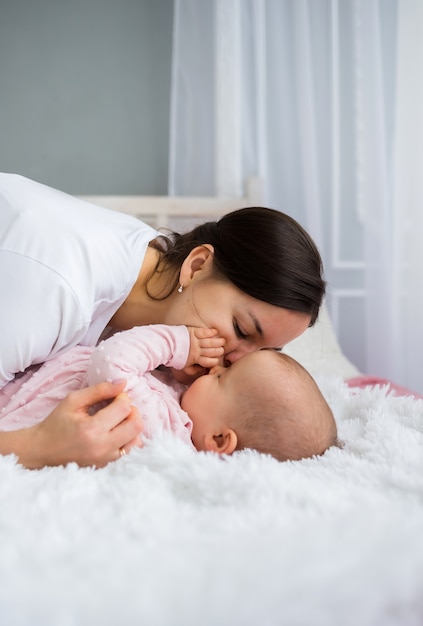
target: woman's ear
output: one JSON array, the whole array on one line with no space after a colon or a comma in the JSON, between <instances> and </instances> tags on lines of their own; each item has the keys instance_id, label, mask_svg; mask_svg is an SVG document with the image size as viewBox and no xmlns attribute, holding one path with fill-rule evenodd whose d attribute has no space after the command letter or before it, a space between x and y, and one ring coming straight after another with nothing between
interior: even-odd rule
<instances>
[{"instance_id":1,"label":"woman's ear","mask_svg":"<svg viewBox=\"0 0 423 626\"><path fill-rule=\"evenodd\" d=\"M225 427L220 434L216 435L206 435L205 440L205 446L207 451L215 452L221 454L225 454L230 455L235 451L237 444L237 436L234 430L230 428Z\"/></svg>"},{"instance_id":2,"label":"woman's ear","mask_svg":"<svg viewBox=\"0 0 423 626\"><path fill-rule=\"evenodd\" d=\"M210 244L204 244L194 248L185 259L180 270L179 283L185 287L199 271L207 275L207 271L211 273L213 265L214 247Z\"/></svg>"}]
</instances>

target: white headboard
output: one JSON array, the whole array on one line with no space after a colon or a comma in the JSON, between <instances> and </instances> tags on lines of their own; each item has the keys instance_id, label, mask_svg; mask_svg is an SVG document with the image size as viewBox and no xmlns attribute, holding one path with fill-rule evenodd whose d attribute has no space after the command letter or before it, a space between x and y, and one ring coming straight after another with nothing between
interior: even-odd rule
<instances>
[{"instance_id":1,"label":"white headboard","mask_svg":"<svg viewBox=\"0 0 423 626\"><path fill-rule=\"evenodd\" d=\"M217 218L230 211L240 208L251 206L259 206L263 203L262 179L254 176L246 180L244 193L242 197L227 198L223 197L153 196L79 196L84 200L108 208L127 213L139 218L157 228L162 227L174 228L174 221L180 230L181 219L191 223L201 221L205 221L210 218Z\"/></svg>"}]
</instances>

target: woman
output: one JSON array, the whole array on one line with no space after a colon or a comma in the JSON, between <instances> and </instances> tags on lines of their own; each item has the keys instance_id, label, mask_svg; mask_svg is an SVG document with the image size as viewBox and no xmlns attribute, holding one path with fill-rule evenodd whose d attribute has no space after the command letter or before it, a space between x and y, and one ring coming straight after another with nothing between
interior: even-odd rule
<instances>
[{"instance_id":1,"label":"woman","mask_svg":"<svg viewBox=\"0 0 423 626\"><path fill-rule=\"evenodd\" d=\"M248 352L266 347L279 348L295 338L316 321L325 288L320 256L313 242L301 226L285 214L260 207L234 211L217 222L206 223L183 235L174 234L167 239L145 224L131 217L90 205L71 196L15 175L0 174L0 328L0 387L27 368L43 362L77 344L93 345L107 332L147 324L180 324L216 328L225 341L225 360L232 363ZM142 427L140 418L121 392L125 384L106 384L72 394L37 428L0 434L0 454L14 452L26 467L39 467L75 461L81 465L104 465L135 445ZM115 397L115 401L92 416L89 406ZM198 368L190 375L203 373Z\"/></svg>"}]
</instances>

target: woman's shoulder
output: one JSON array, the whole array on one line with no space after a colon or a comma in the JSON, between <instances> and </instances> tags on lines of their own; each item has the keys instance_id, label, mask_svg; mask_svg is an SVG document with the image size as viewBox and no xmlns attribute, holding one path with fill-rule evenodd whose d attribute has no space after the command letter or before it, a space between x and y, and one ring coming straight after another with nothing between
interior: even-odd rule
<instances>
[{"instance_id":1,"label":"woman's shoulder","mask_svg":"<svg viewBox=\"0 0 423 626\"><path fill-rule=\"evenodd\" d=\"M79 277L92 275L94 281L98 280L98 272L103 276L102 267L107 272L113 272L113 268L121 267L124 274L128 274L128 267L135 263L133 273L136 278L147 245L157 234L153 228L133 217L94 205L66 193L17 175L0 174L0 249L24 256L53 270L71 282L74 274Z\"/></svg>"},{"instance_id":2,"label":"woman's shoulder","mask_svg":"<svg viewBox=\"0 0 423 626\"><path fill-rule=\"evenodd\" d=\"M68 238L71 234L81 236L94 233L99 237L103 231L109 234L117 234L120 230L149 233L150 239L157 234L153 228L132 216L95 205L78 197L19 175L0 173L0 214L2 222L7 221L14 224L14 228L24 228L31 224L38 234L55 231L56 237L59 237L65 228Z\"/></svg>"}]
</instances>

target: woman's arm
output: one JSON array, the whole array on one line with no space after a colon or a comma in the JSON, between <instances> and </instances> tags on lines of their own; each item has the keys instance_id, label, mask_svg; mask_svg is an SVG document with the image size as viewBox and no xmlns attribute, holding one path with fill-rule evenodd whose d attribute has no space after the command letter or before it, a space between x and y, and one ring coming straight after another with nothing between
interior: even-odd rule
<instances>
[{"instance_id":1,"label":"woman's arm","mask_svg":"<svg viewBox=\"0 0 423 626\"><path fill-rule=\"evenodd\" d=\"M138 412L130 403L126 395L122 393L126 381L118 383L103 383L69 394L44 421L28 429L0 433L0 455L15 454L23 465L31 470L47 466L64 465L70 462L75 462L81 466L92 466L101 467L119 458L122 447L127 452L133 445L141 445L139 437L142 430L142 422ZM105 400L113 400L110 404L93 415L89 411L90 407Z\"/></svg>"}]
</instances>

